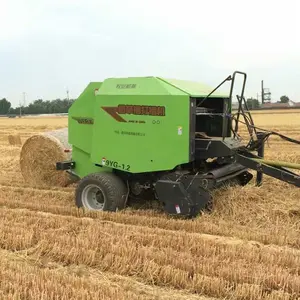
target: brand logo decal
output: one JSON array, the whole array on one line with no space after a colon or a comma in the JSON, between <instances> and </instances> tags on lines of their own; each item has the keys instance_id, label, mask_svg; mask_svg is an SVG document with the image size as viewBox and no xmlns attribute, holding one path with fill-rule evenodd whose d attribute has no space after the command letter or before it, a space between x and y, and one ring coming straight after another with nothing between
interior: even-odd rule
<instances>
[{"instance_id":1,"label":"brand logo decal","mask_svg":"<svg viewBox=\"0 0 300 300\"><path fill-rule=\"evenodd\" d=\"M120 122L131 122L146 123L143 121L128 121L124 119L121 115L128 115L149 116L160 116L164 117L165 115L165 107L163 106L157 106L135 105L122 105L124 104L113 107L101 107L101 108L117 121Z\"/></svg>"},{"instance_id":2,"label":"brand logo decal","mask_svg":"<svg viewBox=\"0 0 300 300\"><path fill-rule=\"evenodd\" d=\"M136 84L117 84L116 87L118 89L132 89L136 88Z\"/></svg>"},{"instance_id":3,"label":"brand logo decal","mask_svg":"<svg viewBox=\"0 0 300 300\"><path fill-rule=\"evenodd\" d=\"M93 118L77 117L72 117L72 119L73 119L79 123L80 124L89 124L89 125L94 123L94 122Z\"/></svg>"}]
</instances>

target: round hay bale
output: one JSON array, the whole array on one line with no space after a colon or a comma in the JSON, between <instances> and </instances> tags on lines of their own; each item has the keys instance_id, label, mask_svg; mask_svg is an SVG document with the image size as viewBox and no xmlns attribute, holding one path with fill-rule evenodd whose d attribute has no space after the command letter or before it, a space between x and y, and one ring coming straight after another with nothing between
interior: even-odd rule
<instances>
[{"instance_id":1,"label":"round hay bale","mask_svg":"<svg viewBox=\"0 0 300 300\"><path fill-rule=\"evenodd\" d=\"M19 146L22 145L21 138L19 134L16 134L12 135L8 135L8 140L9 144L15 146L15 145Z\"/></svg>"},{"instance_id":2,"label":"round hay bale","mask_svg":"<svg viewBox=\"0 0 300 300\"><path fill-rule=\"evenodd\" d=\"M71 146L68 142L68 128L64 128L57 130L43 133L32 136L26 140L22 147L20 155L20 164L21 172L26 182L35 185L60 186L66 186L72 182L71 176L67 173L63 171L56 171L56 162L71 159L71 152L65 152L66 149L71 149Z\"/></svg>"}]
</instances>

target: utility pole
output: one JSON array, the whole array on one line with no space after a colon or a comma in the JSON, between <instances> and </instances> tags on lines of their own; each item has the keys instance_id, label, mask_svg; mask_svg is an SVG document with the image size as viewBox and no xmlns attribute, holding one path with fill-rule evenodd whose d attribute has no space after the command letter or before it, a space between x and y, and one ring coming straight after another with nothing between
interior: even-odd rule
<instances>
[{"instance_id":1,"label":"utility pole","mask_svg":"<svg viewBox=\"0 0 300 300\"><path fill-rule=\"evenodd\" d=\"M264 82L262 79L261 84L261 89L262 105L263 103L264 105L265 101L270 102L271 100L271 93L269 89L270 88L264 88Z\"/></svg>"},{"instance_id":2,"label":"utility pole","mask_svg":"<svg viewBox=\"0 0 300 300\"><path fill-rule=\"evenodd\" d=\"M69 91L68 87L66 91L67 95L67 99L69 102Z\"/></svg>"},{"instance_id":3,"label":"utility pole","mask_svg":"<svg viewBox=\"0 0 300 300\"><path fill-rule=\"evenodd\" d=\"M19 116L21 119L22 113L22 104L20 99L19 104ZM23 92L23 106L25 106L26 102L25 95L26 97L26 93L24 92Z\"/></svg>"},{"instance_id":4,"label":"utility pole","mask_svg":"<svg viewBox=\"0 0 300 300\"><path fill-rule=\"evenodd\" d=\"M261 82L261 92L262 104L264 104L264 93L263 80Z\"/></svg>"},{"instance_id":5,"label":"utility pole","mask_svg":"<svg viewBox=\"0 0 300 300\"><path fill-rule=\"evenodd\" d=\"M26 94L27 93L23 92L23 105L25 108L26 104Z\"/></svg>"}]
</instances>

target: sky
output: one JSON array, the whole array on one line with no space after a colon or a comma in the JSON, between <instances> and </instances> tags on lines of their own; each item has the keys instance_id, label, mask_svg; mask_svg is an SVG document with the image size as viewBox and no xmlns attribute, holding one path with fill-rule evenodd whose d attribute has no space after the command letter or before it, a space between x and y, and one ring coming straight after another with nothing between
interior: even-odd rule
<instances>
[{"instance_id":1,"label":"sky","mask_svg":"<svg viewBox=\"0 0 300 300\"><path fill-rule=\"evenodd\" d=\"M38 98L47 99L65 98L67 87L71 98L77 98L90 81L101 81L109 77L148 76L157 76L198 81L215 87L224 79L236 70L247 72L246 97L255 97L260 91L261 79L272 94L272 101L277 101L283 95L287 95L291 100L300 101L300 1L234 0L171 0L94 0L0 0L0 98L6 97L15 108L22 101L24 91L26 104ZM230 86L224 86L225 92Z\"/></svg>"}]
</instances>

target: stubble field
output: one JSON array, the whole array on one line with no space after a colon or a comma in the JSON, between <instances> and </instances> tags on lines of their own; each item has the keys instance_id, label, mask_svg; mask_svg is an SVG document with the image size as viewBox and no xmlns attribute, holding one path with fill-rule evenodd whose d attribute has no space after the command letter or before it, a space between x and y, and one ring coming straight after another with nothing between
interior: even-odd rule
<instances>
[{"instance_id":1,"label":"stubble field","mask_svg":"<svg viewBox=\"0 0 300 300\"><path fill-rule=\"evenodd\" d=\"M20 173L19 162L20 147L8 144L8 134L19 133L23 142L34 133L67 127L67 119L63 117L49 118L0 118L0 299L174 299L256 299L300 299L300 189L265 176L263 186L259 188L252 183L245 187L237 187L216 191L213 213L203 215L192 221L175 220L151 209L127 210L117 213L84 213L75 207L73 197L74 186L63 188L40 186L32 187L26 184ZM276 130L300 141L300 110L253 114L256 125L271 130ZM300 146L288 143L273 136L266 147L266 157L300 163Z\"/></svg>"}]
</instances>

